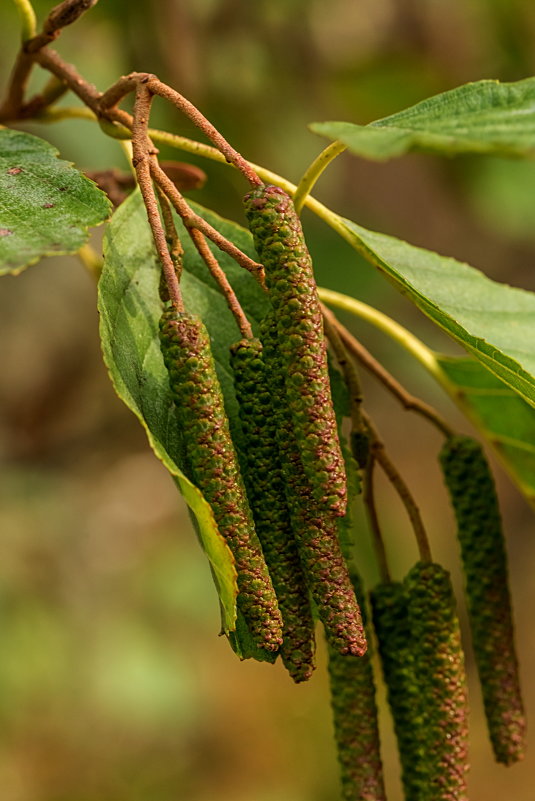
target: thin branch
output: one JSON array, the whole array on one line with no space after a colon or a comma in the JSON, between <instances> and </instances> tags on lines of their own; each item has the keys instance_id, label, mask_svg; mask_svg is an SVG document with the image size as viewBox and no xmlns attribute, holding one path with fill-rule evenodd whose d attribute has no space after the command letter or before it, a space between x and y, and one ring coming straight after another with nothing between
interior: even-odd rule
<instances>
[{"instance_id":1,"label":"thin branch","mask_svg":"<svg viewBox=\"0 0 535 801\"><path fill-rule=\"evenodd\" d=\"M373 478L375 459L370 456L366 469L364 479L364 487L363 498L372 535L374 549L378 564L381 581L387 583L391 581L391 576L388 563L385 545L379 522L375 498Z\"/></svg>"},{"instance_id":2,"label":"thin branch","mask_svg":"<svg viewBox=\"0 0 535 801\"><path fill-rule=\"evenodd\" d=\"M147 132L152 96L146 85L139 84L136 91L136 97L134 109L134 122L132 134L133 161L139 185L143 198L157 251L161 262L164 275L171 301L178 311L184 310L182 297L178 280L168 248L164 229L160 217L155 192L152 184L149 160L151 160L150 141L147 136Z\"/></svg>"},{"instance_id":3,"label":"thin branch","mask_svg":"<svg viewBox=\"0 0 535 801\"><path fill-rule=\"evenodd\" d=\"M300 214L307 197L323 172L330 163L341 153L346 150L347 146L337 141L329 144L317 157L306 170L297 186L293 199L296 212Z\"/></svg>"},{"instance_id":4,"label":"thin branch","mask_svg":"<svg viewBox=\"0 0 535 801\"><path fill-rule=\"evenodd\" d=\"M34 60L41 66L51 72L66 83L73 92L99 117L98 109L100 93L96 87L84 79L77 70L74 65L65 62L57 52L48 48L33 55Z\"/></svg>"},{"instance_id":5,"label":"thin branch","mask_svg":"<svg viewBox=\"0 0 535 801\"><path fill-rule=\"evenodd\" d=\"M372 438L371 445L371 454L377 461L392 484L405 507L413 528L421 560L427 562L432 561L430 546L426 531L418 507L410 490L399 472L388 456L383 442L379 436L369 416L363 410L362 414Z\"/></svg>"},{"instance_id":6,"label":"thin branch","mask_svg":"<svg viewBox=\"0 0 535 801\"><path fill-rule=\"evenodd\" d=\"M408 392L383 365L378 362L372 355L334 316L330 311L323 306L324 313L332 316L332 324L338 333L344 345L357 360L367 369L375 375L378 380L395 396L405 409L415 412L424 417L441 431L445 436L451 436L455 433L452 428L442 416L430 405Z\"/></svg>"},{"instance_id":7,"label":"thin branch","mask_svg":"<svg viewBox=\"0 0 535 801\"><path fill-rule=\"evenodd\" d=\"M253 274L262 285L264 284L263 266L254 261L221 234L199 215L195 213L174 184L156 162L151 161L150 168L153 179L162 189L183 221L186 228L197 228L223 251L229 255L240 265Z\"/></svg>"},{"instance_id":8,"label":"thin branch","mask_svg":"<svg viewBox=\"0 0 535 801\"><path fill-rule=\"evenodd\" d=\"M160 188L156 184L156 192L161 209L169 252L174 266L175 273L179 282L181 278L183 263L182 265L184 251L174 223L171 207L167 198Z\"/></svg>"},{"instance_id":9,"label":"thin branch","mask_svg":"<svg viewBox=\"0 0 535 801\"><path fill-rule=\"evenodd\" d=\"M141 80L146 81L151 92L169 101L183 113L199 128L224 156L227 161L235 166L253 186L261 185L262 181L248 162L230 144L199 110L188 100L178 92L162 82L154 75L146 73L132 73L122 78L102 95L100 103L103 110L115 107L135 86Z\"/></svg>"},{"instance_id":10,"label":"thin branch","mask_svg":"<svg viewBox=\"0 0 535 801\"><path fill-rule=\"evenodd\" d=\"M187 230L196 248L209 270L211 274L218 284L227 302L227 304L235 319L242 336L249 339L253 336L251 325L244 312L226 276L208 245L204 236L197 228L189 228L188 226Z\"/></svg>"},{"instance_id":11,"label":"thin branch","mask_svg":"<svg viewBox=\"0 0 535 801\"><path fill-rule=\"evenodd\" d=\"M51 75L48 81L41 91L30 98L30 100L22 106L20 114L24 118L29 118L36 117L43 113L44 109L48 108L63 96L68 90L67 84L61 79L54 75Z\"/></svg>"},{"instance_id":12,"label":"thin branch","mask_svg":"<svg viewBox=\"0 0 535 801\"><path fill-rule=\"evenodd\" d=\"M202 218L194 212L173 183L154 160L150 159L150 169L153 180L162 188L186 226L198 228L222 250L232 257L236 262L254 275L262 286L264 286L264 277L263 266L250 258ZM104 119L119 123L129 129L133 129L132 116L123 110L115 108L105 109L106 103L101 103L102 96L95 87L83 79L74 66L67 63L53 50L46 50L36 55L36 61L66 83L72 90L93 112L99 120Z\"/></svg>"},{"instance_id":13,"label":"thin branch","mask_svg":"<svg viewBox=\"0 0 535 801\"><path fill-rule=\"evenodd\" d=\"M326 307L322 305L322 310L325 332L328 339L332 347L339 365L343 373L350 395L351 413L352 427L354 431L358 431L362 429L362 419L361 415L362 393L359 376L354 364L349 358L345 345L340 335L337 325L337 321L333 313Z\"/></svg>"}]
</instances>

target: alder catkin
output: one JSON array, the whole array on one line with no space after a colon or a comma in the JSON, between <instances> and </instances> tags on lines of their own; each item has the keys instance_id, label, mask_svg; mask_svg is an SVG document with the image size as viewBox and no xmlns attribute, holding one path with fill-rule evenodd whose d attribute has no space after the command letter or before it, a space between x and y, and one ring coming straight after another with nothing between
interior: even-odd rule
<instances>
[{"instance_id":1,"label":"alder catkin","mask_svg":"<svg viewBox=\"0 0 535 801\"><path fill-rule=\"evenodd\" d=\"M218 528L234 555L238 578L238 603L257 646L275 651L282 643L282 621L272 584L255 530L229 428L229 424L210 346L210 338L202 321L198 316L170 309L164 311L160 323L160 342L165 364L169 373L171 389L181 424L186 452L193 479L212 509Z\"/></svg>"},{"instance_id":2,"label":"alder catkin","mask_svg":"<svg viewBox=\"0 0 535 801\"><path fill-rule=\"evenodd\" d=\"M329 644L328 649L328 666L334 727L338 758L341 772L342 795L343 801L386 801L380 745L375 686L371 657L369 652L360 657L341 654ZM364 598L361 578L352 572L351 577L357 597Z\"/></svg>"},{"instance_id":3,"label":"alder catkin","mask_svg":"<svg viewBox=\"0 0 535 801\"><path fill-rule=\"evenodd\" d=\"M425 763L427 767L427 780L422 798L426 801L467 801L466 783L467 759L467 696L463 654L452 586L448 572L437 563L419 562L409 572L405 580L411 634L414 644L415 669L424 717Z\"/></svg>"},{"instance_id":4,"label":"alder catkin","mask_svg":"<svg viewBox=\"0 0 535 801\"><path fill-rule=\"evenodd\" d=\"M422 801L425 797L429 769L425 758L425 733L424 716L415 669L414 654L415 641L411 634L408 612L408 599L403 584L398 581L378 584L370 594L373 621L387 694L396 736L402 773L405 801Z\"/></svg>"},{"instance_id":5,"label":"alder catkin","mask_svg":"<svg viewBox=\"0 0 535 801\"><path fill-rule=\"evenodd\" d=\"M339 516L344 516L347 503L347 493L345 469L331 396L322 316L310 256L307 249L300 222L290 197L278 186L264 185L255 189L245 197L245 211L260 260L264 265L269 293L276 318L279 349L285 372L286 393L305 472L309 478L312 494L317 503Z\"/></svg>"},{"instance_id":6,"label":"alder catkin","mask_svg":"<svg viewBox=\"0 0 535 801\"><path fill-rule=\"evenodd\" d=\"M489 732L496 760L507 765L513 764L525 755L526 724L519 680L510 595L508 583L507 557L497 496L492 475L483 451L478 442L467 436L456 436L447 440L440 454L440 460L456 517L466 586L467 603L475 657L480 680Z\"/></svg>"},{"instance_id":7,"label":"alder catkin","mask_svg":"<svg viewBox=\"0 0 535 801\"><path fill-rule=\"evenodd\" d=\"M313 620L308 591L290 521L276 438L276 426L263 356L261 342L257 339L243 339L231 347L231 359L243 436L243 452L246 465L245 478L256 529L274 586L283 620L283 642L280 650L283 663L295 682L302 682L310 677L314 668L315 641Z\"/></svg>"},{"instance_id":8,"label":"alder catkin","mask_svg":"<svg viewBox=\"0 0 535 801\"><path fill-rule=\"evenodd\" d=\"M299 554L309 588L316 604L329 643L341 653L348 653L360 656L365 653L367 645L360 610L341 549L338 535L337 518L327 514L311 495L309 480L303 469L299 447L294 434L292 421L288 413L284 379L284 367L279 356L275 317L271 314L262 321L261 334L277 433L277 440L293 532L298 546Z\"/></svg>"}]
</instances>

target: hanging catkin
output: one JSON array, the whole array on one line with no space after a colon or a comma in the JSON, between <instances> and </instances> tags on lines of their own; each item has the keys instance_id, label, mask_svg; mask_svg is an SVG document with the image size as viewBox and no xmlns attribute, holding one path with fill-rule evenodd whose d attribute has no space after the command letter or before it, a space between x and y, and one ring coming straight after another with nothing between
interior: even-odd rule
<instances>
[{"instance_id":1,"label":"hanging catkin","mask_svg":"<svg viewBox=\"0 0 535 801\"><path fill-rule=\"evenodd\" d=\"M313 497L323 509L328 509L340 516L344 516L347 500L345 468L338 436L336 420L331 397L323 323L311 262L299 220L290 197L277 186L264 185L255 189L245 197L245 210L258 254L265 268L267 284L277 323L277 334L280 354L284 368L287 397L304 469L309 479Z\"/></svg>"},{"instance_id":2,"label":"hanging catkin","mask_svg":"<svg viewBox=\"0 0 535 801\"><path fill-rule=\"evenodd\" d=\"M470 437L456 436L447 440L440 454L440 460L456 517L466 586L467 602L475 656L481 685L489 732L496 760L508 766L524 757L526 725L519 680L508 578L506 552L497 497L492 475L481 446Z\"/></svg>"},{"instance_id":3,"label":"hanging catkin","mask_svg":"<svg viewBox=\"0 0 535 801\"><path fill-rule=\"evenodd\" d=\"M419 688L416 677L414 659L415 641L411 634L408 612L408 599L403 584L398 581L378 584L370 594L373 621L387 694L396 736L402 772L402 779L406 801L420 801L425 798L428 770L425 758L425 728Z\"/></svg>"},{"instance_id":4,"label":"hanging catkin","mask_svg":"<svg viewBox=\"0 0 535 801\"><path fill-rule=\"evenodd\" d=\"M243 434L243 450L247 467L245 478L256 529L274 586L283 620L283 642L281 648L281 656L284 664L295 682L306 681L313 672L315 647L314 626L308 591L291 527L276 439L276 430L261 343L258 339L243 339L231 347L231 360Z\"/></svg>"},{"instance_id":5,"label":"hanging catkin","mask_svg":"<svg viewBox=\"0 0 535 801\"><path fill-rule=\"evenodd\" d=\"M329 644L328 649L328 665L335 736L341 773L342 795L344 801L386 801L381 758L377 710L375 696L376 692L371 657L369 651L361 657L341 654ZM357 574L352 571L351 576L357 597L364 598L362 583Z\"/></svg>"},{"instance_id":6,"label":"hanging catkin","mask_svg":"<svg viewBox=\"0 0 535 801\"><path fill-rule=\"evenodd\" d=\"M467 755L467 701L463 654L453 592L448 572L437 563L419 562L409 572L405 580L411 634L414 644L415 668L424 718L425 763L428 771L425 791L422 797L426 801L467 801L466 787Z\"/></svg>"},{"instance_id":7,"label":"hanging catkin","mask_svg":"<svg viewBox=\"0 0 535 801\"><path fill-rule=\"evenodd\" d=\"M359 607L340 546L337 527L337 519L324 511L311 495L308 477L304 472L299 449L288 413L285 391L284 368L279 357L275 318L270 314L262 322L262 340L277 433L277 438L291 522L305 576L325 629L328 642L342 653L349 653L361 656L366 650L366 640Z\"/></svg>"},{"instance_id":8,"label":"hanging catkin","mask_svg":"<svg viewBox=\"0 0 535 801\"><path fill-rule=\"evenodd\" d=\"M218 527L234 555L238 577L238 603L255 641L259 647L275 651L282 642L282 622L273 588L254 526L229 429L222 393L216 373L207 330L199 317L170 309L163 312L160 324L160 342L165 363L169 373L171 390L181 423L186 451L194 481L211 507Z\"/></svg>"}]
</instances>

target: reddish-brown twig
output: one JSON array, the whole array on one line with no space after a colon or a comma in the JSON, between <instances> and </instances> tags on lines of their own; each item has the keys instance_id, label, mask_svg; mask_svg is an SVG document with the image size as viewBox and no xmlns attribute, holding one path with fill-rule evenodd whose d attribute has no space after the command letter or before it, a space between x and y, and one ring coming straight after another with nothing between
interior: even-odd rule
<instances>
[{"instance_id":1,"label":"reddish-brown twig","mask_svg":"<svg viewBox=\"0 0 535 801\"><path fill-rule=\"evenodd\" d=\"M36 55L59 36L63 27L71 24L90 8L98 0L65 0L52 9L45 21L41 32L25 40L16 58L10 78L6 97L0 108L0 119L15 119L26 116L23 103L25 93L33 66L36 60Z\"/></svg>"},{"instance_id":2,"label":"reddish-brown twig","mask_svg":"<svg viewBox=\"0 0 535 801\"><path fill-rule=\"evenodd\" d=\"M155 188L160 207L170 254L179 283L182 271L183 249L182 244L179 238L174 221L171 207L167 198L160 188L156 184Z\"/></svg>"},{"instance_id":3,"label":"reddish-brown twig","mask_svg":"<svg viewBox=\"0 0 535 801\"><path fill-rule=\"evenodd\" d=\"M426 531L417 505L407 485L399 472L388 456L384 444L370 418L363 410L362 415L371 437L370 449L372 458L376 459L378 463L393 486L405 507L413 528L419 551L420 559L424 561L432 561L430 546Z\"/></svg>"},{"instance_id":4,"label":"reddish-brown twig","mask_svg":"<svg viewBox=\"0 0 535 801\"><path fill-rule=\"evenodd\" d=\"M236 262L254 275L263 287L263 266L249 257L192 210L172 181L168 178L155 161L151 159L150 167L153 179L162 189L187 227L198 228L224 252L228 253ZM106 108L101 106L101 95L96 88L84 79L72 64L66 63L55 50L46 49L35 54L35 60L44 68L48 70L61 80L102 120L119 123L131 131L133 127L133 118L127 111L114 107ZM8 118L0 116L0 120Z\"/></svg>"},{"instance_id":5,"label":"reddish-brown twig","mask_svg":"<svg viewBox=\"0 0 535 801\"><path fill-rule=\"evenodd\" d=\"M218 284L220 289L226 300L227 304L235 319L241 334L245 338L252 338L252 328L226 276L213 253L210 249L202 232L195 228L187 228L188 232L197 250L214 278Z\"/></svg>"},{"instance_id":6,"label":"reddish-brown twig","mask_svg":"<svg viewBox=\"0 0 535 801\"><path fill-rule=\"evenodd\" d=\"M229 254L235 261L254 275L263 285L263 266L254 261L228 240L199 215L194 212L177 188L155 161L151 161L150 168L153 179L162 189L183 221L186 228L197 228L223 251Z\"/></svg>"},{"instance_id":7,"label":"reddish-brown twig","mask_svg":"<svg viewBox=\"0 0 535 801\"><path fill-rule=\"evenodd\" d=\"M384 541L379 522L375 498L373 479L375 460L372 455L368 461L364 477L364 485L363 498L365 504L373 542L374 549L379 569L380 577L382 582L390 582L391 578Z\"/></svg>"},{"instance_id":8,"label":"reddish-brown twig","mask_svg":"<svg viewBox=\"0 0 535 801\"><path fill-rule=\"evenodd\" d=\"M105 92L100 99L100 106L102 110L113 108L128 94L135 89L136 85L141 81L146 82L151 92L169 101L188 117L211 141L225 157L227 161L235 166L253 186L261 185L262 181L250 165L228 142L221 134L197 108L180 93L163 83L155 75L148 73L131 73L129 76L124 76Z\"/></svg>"},{"instance_id":9,"label":"reddish-brown twig","mask_svg":"<svg viewBox=\"0 0 535 801\"><path fill-rule=\"evenodd\" d=\"M362 394L359 377L355 366L348 356L347 350L338 330L336 318L332 311L322 304L322 310L325 332L333 350L339 365L343 373L345 381L349 391L350 398L352 427L354 431L362 430L362 420L360 412L362 401Z\"/></svg>"},{"instance_id":10,"label":"reddish-brown twig","mask_svg":"<svg viewBox=\"0 0 535 801\"><path fill-rule=\"evenodd\" d=\"M330 315L330 319L347 349L364 367L374 374L383 385L395 396L405 409L413 411L426 418L446 436L451 436L455 433L452 428L432 406L408 392L371 354L336 318L328 308L322 305L322 309L325 315Z\"/></svg>"},{"instance_id":11,"label":"reddish-brown twig","mask_svg":"<svg viewBox=\"0 0 535 801\"><path fill-rule=\"evenodd\" d=\"M152 182L149 161L154 153L150 146L150 141L147 135L147 130L152 98L152 94L145 84L141 83L137 85L134 112L134 120L132 132L133 163L141 193L146 207L147 215L162 268L171 301L178 311L183 311L184 307L178 280L168 248L165 231L161 221L156 197Z\"/></svg>"}]
</instances>

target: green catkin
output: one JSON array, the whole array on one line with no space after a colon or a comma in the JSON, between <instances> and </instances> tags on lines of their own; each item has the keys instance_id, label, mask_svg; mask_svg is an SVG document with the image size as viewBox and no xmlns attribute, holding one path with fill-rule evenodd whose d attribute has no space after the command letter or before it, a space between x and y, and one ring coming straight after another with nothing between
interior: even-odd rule
<instances>
[{"instance_id":1,"label":"green catkin","mask_svg":"<svg viewBox=\"0 0 535 801\"><path fill-rule=\"evenodd\" d=\"M419 562L409 572L405 580L411 635L414 644L415 668L424 718L423 736L427 779L421 801L467 801L466 781L467 761L467 696L463 654L452 586L448 572L437 563Z\"/></svg>"},{"instance_id":2,"label":"green catkin","mask_svg":"<svg viewBox=\"0 0 535 801\"><path fill-rule=\"evenodd\" d=\"M478 442L467 436L456 436L447 440L440 454L440 460L456 517L466 585L467 603L475 657L481 685L489 732L496 760L509 766L523 757L525 749L526 723L520 688L508 578L507 559L497 496L492 475L483 451Z\"/></svg>"},{"instance_id":3,"label":"green catkin","mask_svg":"<svg viewBox=\"0 0 535 801\"><path fill-rule=\"evenodd\" d=\"M313 672L315 647L314 626L308 591L291 527L276 439L276 430L261 343L258 339L243 339L231 347L231 360L243 434L243 449L246 465L245 478L256 529L274 586L283 620L283 641L280 651L284 665L296 683L307 680Z\"/></svg>"},{"instance_id":4,"label":"green catkin","mask_svg":"<svg viewBox=\"0 0 535 801\"><path fill-rule=\"evenodd\" d=\"M218 527L234 555L238 578L238 603L257 646L275 651L282 642L282 622L271 580L254 527L224 407L223 397L215 369L208 332L198 316L170 309L163 312L160 324L160 342L165 363L169 373L171 389L182 427L186 452L194 481L211 507Z\"/></svg>"},{"instance_id":5,"label":"green catkin","mask_svg":"<svg viewBox=\"0 0 535 801\"><path fill-rule=\"evenodd\" d=\"M342 794L343 801L386 801L380 746L375 685L370 651L359 658L349 655L342 655L329 644L328 649L328 666L335 737L341 774ZM364 598L361 578L352 572L352 579L356 595Z\"/></svg>"},{"instance_id":6,"label":"green catkin","mask_svg":"<svg viewBox=\"0 0 535 801\"><path fill-rule=\"evenodd\" d=\"M377 585L370 594L373 621L388 700L393 720L400 760L405 801L420 801L425 798L427 779L427 767L425 759L423 712L414 664L414 642L411 634L408 613L408 599L403 584L399 582L388 582Z\"/></svg>"},{"instance_id":7,"label":"green catkin","mask_svg":"<svg viewBox=\"0 0 535 801\"><path fill-rule=\"evenodd\" d=\"M277 429L277 439L292 527L308 585L314 599L329 642L338 651L360 656L365 653L367 645L360 610L341 549L338 534L337 518L327 514L311 496L308 478L304 472L299 449L288 413L284 385L284 370L279 357L275 318L270 314L262 322L261 332L275 422Z\"/></svg>"},{"instance_id":8,"label":"green catkin","mask_svg":"<svg viewBox=\"0 0 535 801\"><path fill-rule=\"evenodd\" d=\"M313 497L324 508L339 516L344 516L347 503L346 475L331 396L322 316L310 256L307 249L300 222L290 197L278 186L264 185L255 189L245 197L245 210L258 254L265 268L267 286L276 316L279 347L284 366L287 398L294 422L295 434L301 452L304 469L309 479Z\"/></svg>"}]
</instances>

